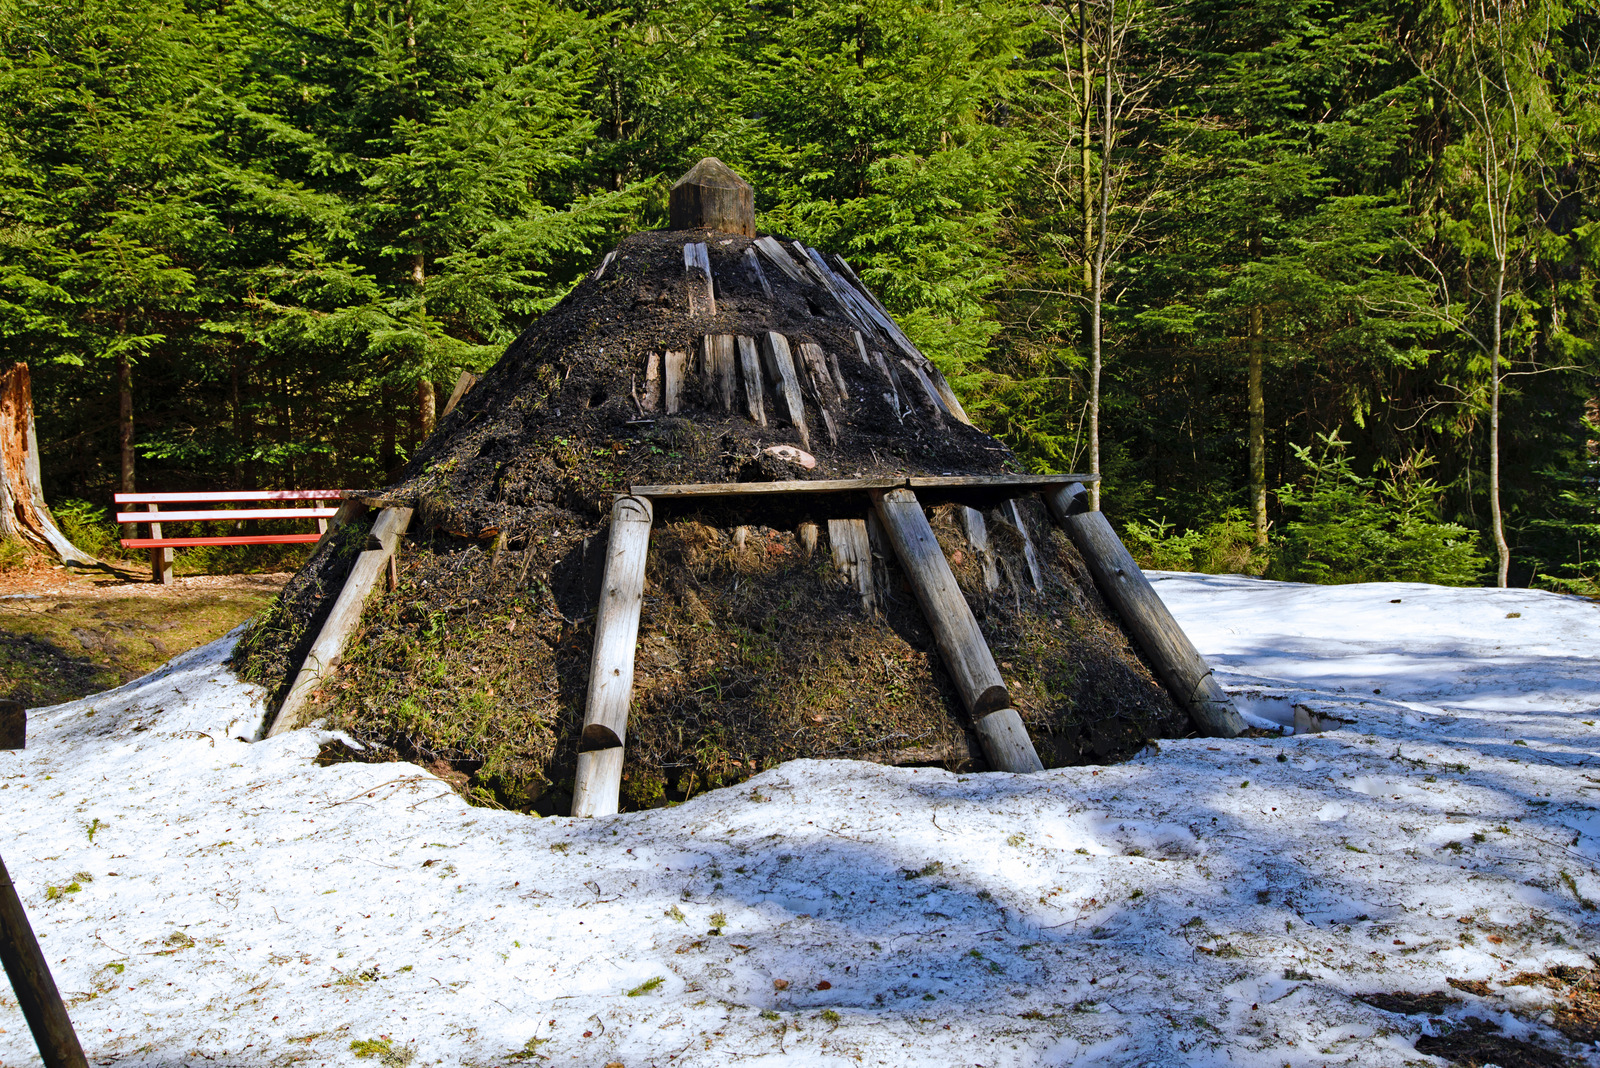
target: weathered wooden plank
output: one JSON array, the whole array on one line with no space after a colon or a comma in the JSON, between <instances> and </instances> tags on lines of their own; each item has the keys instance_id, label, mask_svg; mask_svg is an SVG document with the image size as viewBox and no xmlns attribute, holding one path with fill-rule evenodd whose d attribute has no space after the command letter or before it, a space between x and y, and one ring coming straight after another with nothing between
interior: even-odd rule
<instances>
[{"instance_id":1,"label":"weathered wooden plank","mask_svg":"<svg viewBox=\"0 0 1600 1068\"><path fill-rule=\"evenodd\" d=\"M840 274L870 303L883 315L888 316L888 310L862 281L854 270L843 257L835 254L832 259Z\"/></svg>"},{"instance_id":2,"label":"weathered wooden plank","mask_svg":"<svg viewBox=\"0 0 1600 1068\"><path fill-rule=\"evenodd\" d=\"M0 961L15 993L18 1005L31 1031L45 1068L87 1068L87 1063L60 994L8 871L0 859Z\"/></svg>"},{"instance_id":3,"label":"weathered wooden plank","mask_svg":"<svg viewBox=\"0 0 1600 1068\"><path fill-rule=\"evenodd\" d=\"M921 408L932 416L935 422L941 422L946 413L942 402L928 377L914 361L909 359L903 359L899 362L920 388Z\"/></svg>"},{"instance_id":4,"label":"weathered wooden plank","mask_svg":"<svg viewBox=\"0 0 1600 1068\"><path fill-rule=\"evenodd\" d=\"M1007 474L980 476L895 476L824 480L793 480L769 482L656 485L632 485L629 493L657 500L688 498L837 493L909 488L925 496L942 500L951 499L950 494L974 491L1013 497L1023 493L1044 491L1095 477L1082 474L1036 475Z\"/></svg>"},{"instance_id":5,"label":"weathered wooden plank","mask_svg":"<svg viewBox=\"0 0 1600 1068\"><path fill-rule=\"evenodd\" d=\"M221 509L159 512L160 519L151 522L152 536L159 537L153 530L163 522L226 521L230 522L249 519L301 519L330 518L337 514L338 509L331 506L305 509ZM116 521L120 523L142 523L158 513L158 505L150 505L150 512L116 512Z\"/></svg>"},{"instance_id":6,"label":"weathered wooden plank","mask_svg":"<svg viewBox=\"0 0 1600 1068\"><path fill-rule=\"evenodd\" d=\"M871 613L875 607L875 597L872 576L872 556L866 521L859 519L829 519L828 524L828 537L834 565L859 593L864 611Z\"/></svg>"},{"instance_id":7,"label":"weathered wooden plank","mask_svg":"<svg viewBox=\"0 0 1600 1068\"><path fill-rule=\"evenodd\" d=\"M116 493L113 498L115 503L120 504L236 502L240 501L337 500L355 498L362 495L361 491L345 489L322 490L253 490L143 493Z\"/></svg>"},{"instance_id":8,"label":"weathered wooden plank","mask_svg":"<svg viewBox=\"0 0 1600 1068\"><path fill-rule=\"evenodd\" d=\"M843 373L836 353L832 351L827 351L828 365L831 370L836 388L841 402L849 401L850 397L848 383Z\"/></svg>"},{"instance_id":9,"label":"weathered wooden plank","mask_svg":"<svg viewBox=\"0 0 1600 1068\"><path fill-rule=\"evenodd\" d=\"M754 247L747 247L743 255L743 260L747 268L759 285L767 301L772 302L775 298L773 290L762 268Z\"/></svg>"},{"instance_id":10,"label":"weathered wooden plank","mask_svg":"<svg viewBox=\"0 0 1600 1068\"><path fill-rule=\"evenodd\" d=\"M936 366L929 362L926 368L926 372L946 409L957 420L968 425L972 425L971 421L949 383Z\"/></svg>"},{"instance_id":11,"label":"weathered wooden plank","mask_svg":"<svg viewBox=\"0 0 1600 1068\"><path fill-rule=\"evenodd\" d=\"M704 382L708 395L720 402L725 411L732 411L736 390L736 373L733 335L705 335L702 339L702 361L705 377Z\"/></svg>"},{"instance_id":12,"label":"weathered wooden plank","mask_svg":"<svg viewBox=\"0 0 1600 1068\"><path fill-rule=\"evenodd\" d=\"M787 339L784 335L769 331L762 336L763 354L778 397L790 422L798 430L804 449L810 450L809 430L805 417L802 394Z\"/></svg>"},{"instance_id":13,"label":"weathered wooden plank","mask_svg":"<svg viewBox=\"0 0 1600 1068\"><path fill-rule=\"evenodd\" d=\"M648 355L645 379L645 388L640 407L647 413L657 411L661 403L662 387L662 365L661 354L653 352Z\"/></svg>"},{"instance_id":14,"label":"weathered wooden plank","mask_svg":"<svg viewBox=\"0 0 1600 1068\"><path fill-rule=\"evenodd\" d=\"M1237 737L1246 728L1234 704L1216 681L1211 667L1196 650L1100 511L1074 511L1073 499L1079 495L1071 486L1059 488L1046 496L1053 515L1065 529L1088 566L1098 588L1119 615L1176 702L1186 709L1202 732L1215 737Z\"/></svg>"},{"instance_id":15,"label":"weathered wooden plank","mask_svg":"<svg viewBox=\"0 0 1600 1068\"><path fill-rule=\"evenodd\" d=\"M1020 534L1023 544L1024 558L1029 571L1029 576L1035 591L1043 591L1043 577L1037 554L1027 524L1017 501L1013 499L1006 502L1003 510L1007 518Z\"/></svg>"},{"instance_id":16,"label":"weathered wooden plank","mask_svg":"<svg viewBox=\"0 0 1600 1068\"><path fill-rule=\"evenodd\" d=\"M776 239L770 236L763 236L753 243L786 277L795 282L803 282L808 280L800 267L787 253Z\"/></svg>"},{"instance_id":17,"label":"weathered wooden plank","mask_svg":"<svg viewBox=\"0 0 1600 1068\"><path fill-rule=\"evenodd\" d=\"M764 391L757 345L754 337L738 336L735 340L743 383L748 417L762 427L768 425L764 409Z\"/></svg>"},{"instance_id":18,"label":"weathered wooden plank","mask_svg":"<svg viewBox=\"0 0 1600 1068\"><path fill-rule=\"evenodd\" d=\"M474 387L478 380L478 376L468 371L462 371L440 416L440 420L450 414L469 390Z\"/></svg>"},{"instance_id":19,"label":"weathered wooden plank","mask_svg":"<svg viewBox=\"0 0 1600 1068\"><path fill-rule=\"evenodd\" d=\"M974 508L962 506L961 513L964 530L969 544L972 548L984 577L985 584L988 591L992 592L999 587L999 574L989 540L986 521L982 512Z\"/></svg>"},{"instance_id":20,"label":"weathered wooden plank","mask_svg":"<svg viewBox=\"0 0 1600 1068\"><path fill-rule=\"evenodd\" d=\"M916 495L907 489L873 492L875 511L930 625L943 663L977 728L991 765L1004 771L1034 771L1042 767L1029 742L1024 751L1033 755L1030 762L1004 719L988 726L999 729L984 730L985 721L1011 706L1008 690L975 619L958 586Z\"/></svg>"},{"instance_id":21,"label":"weathered wooden plank","mask_svg":"<svg viewBox=\"0 0 1600 1068\"><path fill-rule=\"evenodd\" d=\"M600 599L596 612L585 715L572 808L573 816L610 815L618 810L622 763L633 678L638 626L642 608L646 561L653 513L649 499L621 494L615 499Z\"/></svg>"},{"instance_id":22,"label":"weathered wooden plank","mask_svg":"<svg viewBox=\"0 0 1600 1068\"><path fill-rule=\"evenodd\" d=\"M707 246L700 242L691 242L684 245L684 256L686 283L690 316L696 318L713 317L717 314L713 281Z\"/></svg>"},{"instance_id":23,"label":"weathered wooden plank","mask_svg":"<svg viewBox=\"0 0 1600 1068\"><path fill-rule=\"evenodd\" d=\"M412 508L392 507L383 509L374 523L369 543L377 546L360 553L322 628L307 655L288 693L266 732L268 738L298 727L314 691L336 669L352 632L359 622L365 603L410 523Z\"/></svg>"},{"instance_id":24,"label":"weathered wooden plank","mask_svg":"<svg viewBox=\"0 0 1600 1068\"><path fill-rule=\"evenodd\" d=\"M889 385L892 394L886 394L886 399L892 398L898 420L903 423L904 416L911 413L911 406L893 364L885 358L881 352L873 351L872 355L876 365Z\"/></svg>"},{"instance_id":25,"label":"weathered wooden plank","mask_svg":"<svg viewBox=\"0 0 1600 1068\"><path fill-rule=\"evenodd\" d=\"M832 443L838 443L837 423L842 406L826 356L820 346L810 342L803 342L797 346L811 394L817 405Z\"/></svg>"},{"instance_id":26,"label":"weathered wooden plank","mask_svg":"<svg viewBox=\"0 0 1600 1068\"><path fill-rule=\"evenodd\" d=\"M688 354L680 351L669 351L664 356L665 402L665 410L667 414L676 414L681 410L688 358Z\"/></svg>"}]
</instances>

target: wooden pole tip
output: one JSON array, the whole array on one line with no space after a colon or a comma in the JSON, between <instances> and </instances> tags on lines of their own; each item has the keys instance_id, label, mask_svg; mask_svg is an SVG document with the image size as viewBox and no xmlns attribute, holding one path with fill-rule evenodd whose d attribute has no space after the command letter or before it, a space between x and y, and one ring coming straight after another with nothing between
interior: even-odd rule
<instances>
[{"instance_id":1,"label":"wooden pole tip","mask_svg":"<svg viewBox=\"0 0 1600 1068\"><path fill-rule=\"evenodd\" d=\"M730 168L715 157L705 157L675 183L669 194L669 226L675 230L705 228L752 237L756 236L753 196L753 187Z\"/></svg>"}]
</instances>

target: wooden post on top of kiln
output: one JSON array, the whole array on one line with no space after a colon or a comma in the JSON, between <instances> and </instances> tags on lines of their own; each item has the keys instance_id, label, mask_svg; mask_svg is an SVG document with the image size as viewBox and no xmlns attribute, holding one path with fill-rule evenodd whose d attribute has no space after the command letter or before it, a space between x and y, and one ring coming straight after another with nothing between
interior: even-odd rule
<instances>
[{"instance_id":1,"label":"wooden post on top of kiln","mask_svg":"<svg viewBox=\"0 0 1600 1068\"><path fill-rule=\"evenodd\" d=\"M674 184L669 195L669 224L673 231L704 228L751 237L756 237L753 187L715 157L705 157Z\"/></svg>"}]
</instances>

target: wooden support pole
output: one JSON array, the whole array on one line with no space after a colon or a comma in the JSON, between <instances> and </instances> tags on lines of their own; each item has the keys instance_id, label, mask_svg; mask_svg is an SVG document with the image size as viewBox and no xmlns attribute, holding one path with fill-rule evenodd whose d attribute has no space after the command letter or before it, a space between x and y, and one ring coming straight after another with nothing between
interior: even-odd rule
<instances>
[{"instance_id":1,"label":"wooden support pole","mask_svg":"<svg viewBox=\"0 0 1600 1068\"><path fill-rule=\"evenodd\" d=\"M681 407L686 367L688 358L687 353L670 351L665 354L664 363L665 397L664 396L666 414L677 414Z\"/></svg>"},{"instance_id":2,"label":"wooden support pole","mask_svg":"<svg viewBox=\"0 0 1600 1068\"><path fill-rule=\"evenodd\" d=\"M157 584L172 584L173 578L174 551L168 547L150 549L150 558L153 576L152 581ZM150 538L159 539L163 538L162 525L159 521L154 521L149 524ZM159 513L159 504L152 502L147 504L148 512Z\"/></svg>"},{"instance_id":3,"label":"wooden support pole","mask_svg":"<svg viewBox=\"0 0 1600 1068\"><path fill-rule=\"evenodd\" d=\"M1120 616L1175 701L1187 711L1201 731L1212 737L1233 738L1247 728L1235 705L1216 681L1211 667L1196 650L1124 546L1102 512L1087 510L1087 493L1080 483L1047 490L1045 499L1056 522L1063 526L1088 566L1101 593Z\"/></svg>"},{"instance_id":4,"label":"wooden support pole","mask_svg":"<svg viewBox=\"0 0 1600 1068\"><path fill-rule=\"evenodd\" d=\"M702 339L702 363L704 378L704 388L709 396L719 401L726 412L732 410L736 389L736 377L733 335L705 335Z\"/></svg>"},{"instance_id":5,"label":"wooden support pole","mask_svg":"<svg viewBox=\"0 0 1600 1068\"><path fill-rule=\"evenodd\" d=\"M21 701L0 699L0 750L20 750L26 747L26 710Z\"/></svg>"},{"instance_id":6,"label":"wooden support pole","mask_svg":"<svg viewBox=\"0 0 1600 1068\"><path fill-rule=\"evenodd\" d=\"M833 563L848 582L855 586L860 594L863 610L869 614L874 610L875 600L872 576L872 557L866 521L858 519L829 519L828 524L828 536Z\"/></svg>"},{"instance_id":7,"label":"wooden support pole","mask_svg":"<svg viewBox=\"0 0 1600 1068\"><path fill-rule=\"evenodd\" d=\"M809 429L806 423L802 395L791 352L786 337L779 333L769 331L762 336L763 350L769 374L773 380L776 393L789 420L799 433L803 448L810 451Z\"/></svg>"},{"instance_id":8,"label":"wooden support pole","mask_svg":"<svg viewBox=\"0 0 1600 1068\"><path fill-rule=\"evenodd\" d=\"M359 622L366 602L409 525L412 515L412 508L392 507L383 509L374 523L368 549L359 555L315 642L309 651L290 689L264 736L273 737L299 726L314 691L338 665L352 632Z\"/></svg>"},{"instance_id":9,"label":"wooden support pole","mask_svg":"<svg viewBox=\"0 0 1600 1068\"><path fill-rule=\"evenodd\" d=\"M623 756L653 511L649 499L621 494L615 498L599 606L596 612L584 723L573 795L572 816L579 817L610 815L618 811Z\"/></svg>"},{"instance_id":10,"label":"wooden support pole","mask_svg":"<svg viewBox=\"0 0 1600 1068\"><path fill-rule=\"evenodd\" d=\"M65 1007L8 871L0 859L0 959L46 1068L87 1068L87 1063Z\"/></svg>"},{"instance_id":11,"label":"wooden support pole","mask_svg":"<svg viewBox=\"0 0 1600 1068\"><path fill-rule=\"evenodd\" d=\"M1015 715L1005 683L973 615L960 590L918 500L908 488L873 492L875 510L929 623L946 667L978 731L991 765L999 770L1025 772L1043 769L1031 744L1017 745L1016 731L1027 741L1019 717L1014 724L1009 716L995 717L1004 711Z\"/></svg>"},{"instance_id":12,"label":"wooden support pole","mask_svg":"<svg viewBox=\"0 0 1600 1068\"><path fill-rule=\"evenodd\" d=\"M736 345L746 401L747 413L752 421L763 427L768 425L764 410L764 391L757 346L754 337L737 336Z\"/></svg>"}]
</instances>

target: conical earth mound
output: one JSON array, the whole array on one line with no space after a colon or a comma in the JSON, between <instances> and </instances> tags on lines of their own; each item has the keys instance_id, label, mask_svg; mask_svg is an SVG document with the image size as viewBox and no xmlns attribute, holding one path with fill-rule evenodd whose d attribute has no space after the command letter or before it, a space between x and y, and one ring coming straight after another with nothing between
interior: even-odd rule
<instances>
[{"instance_id":1,"label":"conical earth mound","mask_svg":"<svg viewBox=\"0 0 1600 1068\"><path fill-rule=\"evenodd\" d=\"M968 424L948 388L839 262L792 243L704 229L633 234L559 305L532 325L447 417L380 501L415 508L392 588L373 595L337 672L327 674L314 697L314 713L367 745L362 759L409 759L437 768L484 802L563 815L570 801L612 498L632 486L1005 474L1015 463L1005 445ZM921 611L890 551L874 546L870 607L830 556L828 520L867 517L863 496L844 492L658 500L650 540L622 785L623 808L658 805L798 757L845 757L976 770L986 766ZM1041 502L981 501L988 548L973 544L973 514L956 503L928 507L929 520L1046 766L1113 759L1193 729L1111 619L1072 544L1049 524ZM241 642L237 665L281 700L369 533L370 517L339 528Z\"/></svg>"}]
</instances>

